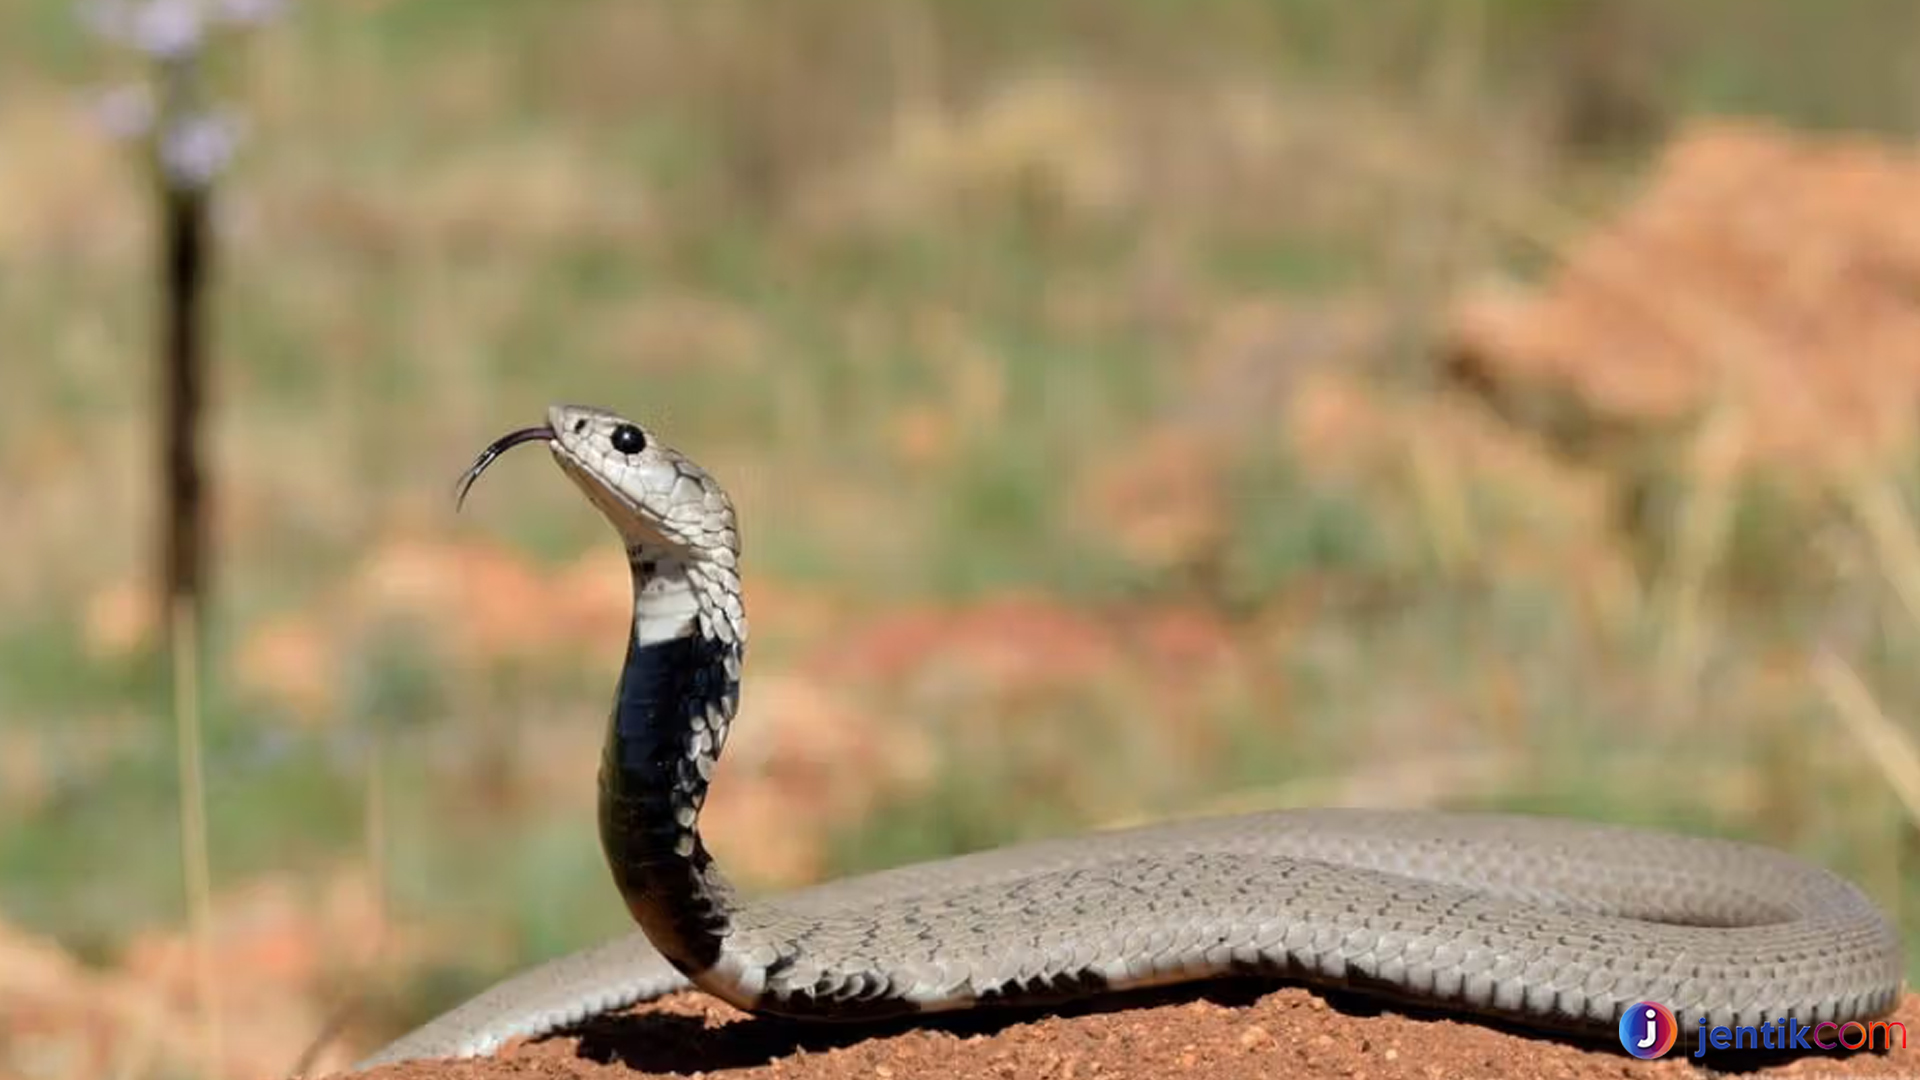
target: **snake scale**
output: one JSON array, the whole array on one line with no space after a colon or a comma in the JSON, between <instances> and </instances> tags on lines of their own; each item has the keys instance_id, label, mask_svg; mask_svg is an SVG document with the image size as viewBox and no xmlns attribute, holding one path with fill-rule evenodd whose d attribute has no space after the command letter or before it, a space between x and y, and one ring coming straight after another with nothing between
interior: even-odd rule
<instances>
[{"instance_id":1,"label":"snake scale","mask_svg":"<svg viewBox=\"0 0 1920 1080\"><path fill-rule=\"evenodd\" d=\"M845 879L764 899L742 899L702 843L698 819L737 707L746 639L735 515L728 495L706 471L629 420L600 408L553 406L544 425L516 431L491 444L462 479L461 496L497 456L519 443L545 442L557 464L620 534L633 572L633 620L599 771L599 831L612 876L641 932L550 962L506 980L382 1049L359 1067L412 1058L486 1054L512 1037L541 1034L691 985L748 1011L811 1019L859 1019L1067 999L1252 972L1564 1032L1602 1034L1637 1000L1664 1002L1687 1034L1705 1017L1712 1025L1872 1018L1890 1011L1901 991L1905 960L1896 930L1857 889L1837 876L1764 847L1544 817L1323 809L1205 819L1029 843Z\"/></svg>"}]
</instances>

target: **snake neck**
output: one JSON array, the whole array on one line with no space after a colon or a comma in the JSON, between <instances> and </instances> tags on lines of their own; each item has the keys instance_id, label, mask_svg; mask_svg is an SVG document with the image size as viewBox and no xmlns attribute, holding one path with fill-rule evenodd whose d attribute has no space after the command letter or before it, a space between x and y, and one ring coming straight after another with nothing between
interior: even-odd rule
<instances>
[{"instance_id":1,"label":"snake neck","mask_svg":"<svg viewBox=\"0 0 1920 1080\"><path fill-rule=\"evenodd\" d=\"M668 550L637 546L628 550L634 585L634 620L604 745L599 787L599 823L603 848L618 887L633 917L658 950L685 974L692 978L714 966L730 928L735 894L708 854L698 830L699 814L737 706L745 639L737 576L730 566L692 560Z\"/></svg>"}]
</instances>

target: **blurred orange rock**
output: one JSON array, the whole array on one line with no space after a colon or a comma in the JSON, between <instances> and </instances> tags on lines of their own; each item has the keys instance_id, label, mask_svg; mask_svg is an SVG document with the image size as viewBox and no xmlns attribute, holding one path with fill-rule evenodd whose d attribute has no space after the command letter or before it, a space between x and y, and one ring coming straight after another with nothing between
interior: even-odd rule
<instances>
[{"instance_id":1,"label":"blurred orange rock","mask_svg":"<svg viewBox=\"0 0 1920 1080\"><path fill-rule=\"evenodd\" d=\"M1451 374L1529 422L1577 440L1614 427L1644 433L1699 419L1718 406L1735 421L1741 461L1793 474L1847 465L1909 444L1920 383L1920 154L1864 137L1798 134L1762 124L1715 121L1683 131L1659 162L1645 192L1619 215L1577 242L1537 292L1490 291L1468 299L1457 312L1449 361Z\"/></svg>"},{"instance_id":2,"label":"blurred orange rock","mask_svg":"<svg viewBox=\"0 0 1920 1080\"><path fill-rule=\"evenodd\" d=\"M851 696L808 677L774 671L757 676L742 695L741 712L729 741L727 769L721 782L725 794L710 803L706 820L710 835L743 874L764 885L795 885L817 880L826 872L825 842L834 827L860 820L881 797L915 790L932 779L934 751L923 729L862 709Z\"/></svg>"},{"instance_id":3,"label":"blurred orange rock","mask_svg":"<svg viewBox=\"0 0 1920 1080\"><path fill-rule=\"evenodd\" d=\"M557 632L548 585L531 563L513 551L495 546L428 539L400 538L380 546L359 568L350 591L351 615L360 622L395 617L425 620L446 630L446 641L471 659L484 659L538 652L552 644Z\"/></svg>"},{"instance_id":4,"label":"blurred orange rock","mask_svg":"<svg viewBox=\"0 0 1920 1080\"><path fill-rule=\"evenodd\" d=\"M897 456L903 463L916 468L924 469L942 464L950 457L956 442L955 420L951 413L930 404L917 404L902 408L888 420L889 438Z\"/></svg>"},{"instance_id":5,"label":"blurred orange rock","mask_svg":"<svg viewBox=\"0 0 1920 1080\"><path fill-rule=\"evenodd\" d=\"M1248 659L1251 640L1240 636L1216 613L1197 606L1130 604L1089 610L1042 596L1006 595L955 607L926 607L885 616L840 636L798 668L808 677L924 711L929 697L1003 703L1061 693L1087 693L1124 686L1129 699L1146 705L1158 724L1187 738L1200 734L1199 725L1186 723L1207 696L1199 691L1222 687L1248 690L1258 685L1274 702L1281 695L1276 681L1261 678ZM991 706L968 711L983 718L1020 716L1022 711Z\"/></svg>"},{"instance_id":6,"label":"blurred orange rock","mask_svg":"<svg viewBox=\"0 0 1920 1080\"><path fill-rule=\"evenodd\" d=\"M246 634L234 662L234 675L240 688L281 704L303 720L318 720L331 714L336 706L338 686L336 645L327 628L309 618L287 616L271 620Z\"/></svg>"},{"instance_id":7,"label":"blurred orange rock","mask_svg":"<svg viewBox=\"0 0 1920 1080\"><path fill-rule=\"evenodd\" d=\"M216 990L227 1021L222 1027L219 1068L204 1070L201 1018L193 990L193 968L186 940L179 933L153 934L132 943L121 969L97 970L83 965L55 943L0 925L0 1076L207 1075L218 1080L284 1074L296 1054L323 1030L328 1006L318 979L327 964L351 963L377 940L364 920L341 919L335 904L329 920L313 920L311 906L294 900L284 888L268 885L216 900L218 934L211 959ZM314 1065L322 1073L345 1066L346 1048L336 1045L323 1051Z\"/></svg>"},{"instance_id":8,"label":"blurred orange rock","mask_svg":"<svg viewBox=\"0 0 1920 1080\"><path fill-rule=\"evenodd\" d=\"M1080 520L1105 535L1123 554L1139 565L1163 572L1200 566L1214 558L1227 538L1229 522L1223 484L1226 456L1213 438L1195 427L1169 425L1147 434L1099 468L1080 492Z\"/></svg>"},{"instance_id":9,"label":"blurred orange rock","mask_svg":"<svg viewBox=\"0 0 1920 1080\"><path fill-rule=\"evenodd\" d=\"M365 873L346 870L318 890L307 889L284 877L267 877L248 882L215 898L211 961L229 995L248 1002L262 996L301 998L316 989L330 970L368 965L387 930ZM173 954L184 942L172 931L136 936L125 953L124 968L129 973L181 1000L192 999L192 973L173 960Z\"/></svg>"},{"instance_id":10,"label":"blurred orange rock","mask_svg":"<svg viewBox=\"0 0 1920 1080\"><path fill-rule=\"evenodd\" d=\"M0 970L7 974L0 982L0 1076L60 1076L107 1075L116 1061L129 1053L125 1038L114 1038L113 1032L149 1030L150 1055L179 1060L189 1048L185 1039L174 1035L171 1022L185 1019L167 1016L163 1001L137 986L87 968L52 942L0 923ZM180 1032L192 1031L183 1023Z\"/></svg>"},{"instance_id":11,"label":"blurred orange rock","mask_svg":"<svg viewBox=\"0 0 1920 1080\"><path fill-rule=\"evenodd\" d=\"M153 596L150 591L133 582L120 582L98 590L87 600L83 618L83 633L86 646L93 657L101 660L125 657L145 647L153 641L156 630Z\"/></svg>"},{"instance_id":12,"label":"blurred orange rock","mask_svg":"<svg viewBox=\"0 0 1920 1080\"><path fill-rule=\"evenodd\" d=\"M939 677L943 672L991 684L1082 683L1122 663L1106 627L1096 616L1041 597L1011 595L986 600L964 608L918 608L889 616L841 637L805 668L829 678L841 678L869 685L912 678Z\"/></svg>"},{"instance_id":13,"label":"blurred orange rock","mask_svg":"<svg viewBox=\"0 0 1920 1080\"><path fill-rule=\"evenodd\" d=\"M338 981L371 978L376 957L386 965L404 965L413 958L409 943L390 931L368 875L355 868L336 873L316 890L280 876L257 879L213 898L213 933L207 957L223 1017L224 1076L282 1075L296 1055L326 1028ZM193 1040L197 1022L190 940L180 931L159 931L137 936L127 945L119 977L179 1012L177 1037ZM325 1048L315 1067L322 1073L345 1066L348 1049L337 1042Z\"/></svg>"}]
</instances>

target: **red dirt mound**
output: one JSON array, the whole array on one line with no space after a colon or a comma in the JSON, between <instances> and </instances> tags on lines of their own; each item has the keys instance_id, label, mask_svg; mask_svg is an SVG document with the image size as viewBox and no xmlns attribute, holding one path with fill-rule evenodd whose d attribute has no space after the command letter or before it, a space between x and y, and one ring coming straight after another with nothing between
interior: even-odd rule
<instances>
[{"instance_id":1,"label":"red dirt mound","mask_svg":"<svg viewBox=\"0 0 1920 1080\"><path fill-rule=\"evenodd\" d=\"M946 1077L952 1080L1099 1080L1189 1075L1230 1080L1283 1076L1436 1080L1458 1077L1549 1077L1563 1079L1695 1076L1695 1065L1759 1077L1910 1076L1920 1073L1920 1049L1769 1060L1711 1051L1702 1061L1681 1048L1660 1061L1639 1062L1614 1047L1573 1045L1448 1019L1415 1018L1356 1005L1348 1012L1303 989L1288 987L1248 1001L1219 996L1102 1013L1022 1019L994 1028L910 1028L879 1033L755 1020L703 996L679 995L589 1026L579 1035L513 1045L493 1059L407 1063L364 1074L371 1080L487 1080L497 1077L633 1079L644 1076L720 1074L740 1080ZM1895 1016L1910 1029L1920 1024L1920 996L1908 996Z\"/></svg>"}]
</instances>

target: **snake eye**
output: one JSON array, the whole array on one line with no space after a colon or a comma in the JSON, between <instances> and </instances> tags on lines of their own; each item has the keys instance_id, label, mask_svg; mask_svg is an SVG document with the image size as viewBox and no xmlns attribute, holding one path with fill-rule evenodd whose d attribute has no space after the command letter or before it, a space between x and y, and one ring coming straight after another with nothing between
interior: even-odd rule
<instances>
[{"instance_id":1,"label":"snake eye","mask_svg":"<svg viewBox=\"0 0 1920 1080\"><path fill-rule=\"evenodd\" d=\"M621 424L612 431L610 438L611 444L615 450L623 454L633 454L642 451L646 445L646 437L638 427L631 424Z\"/></svg>"}]
</instances>

